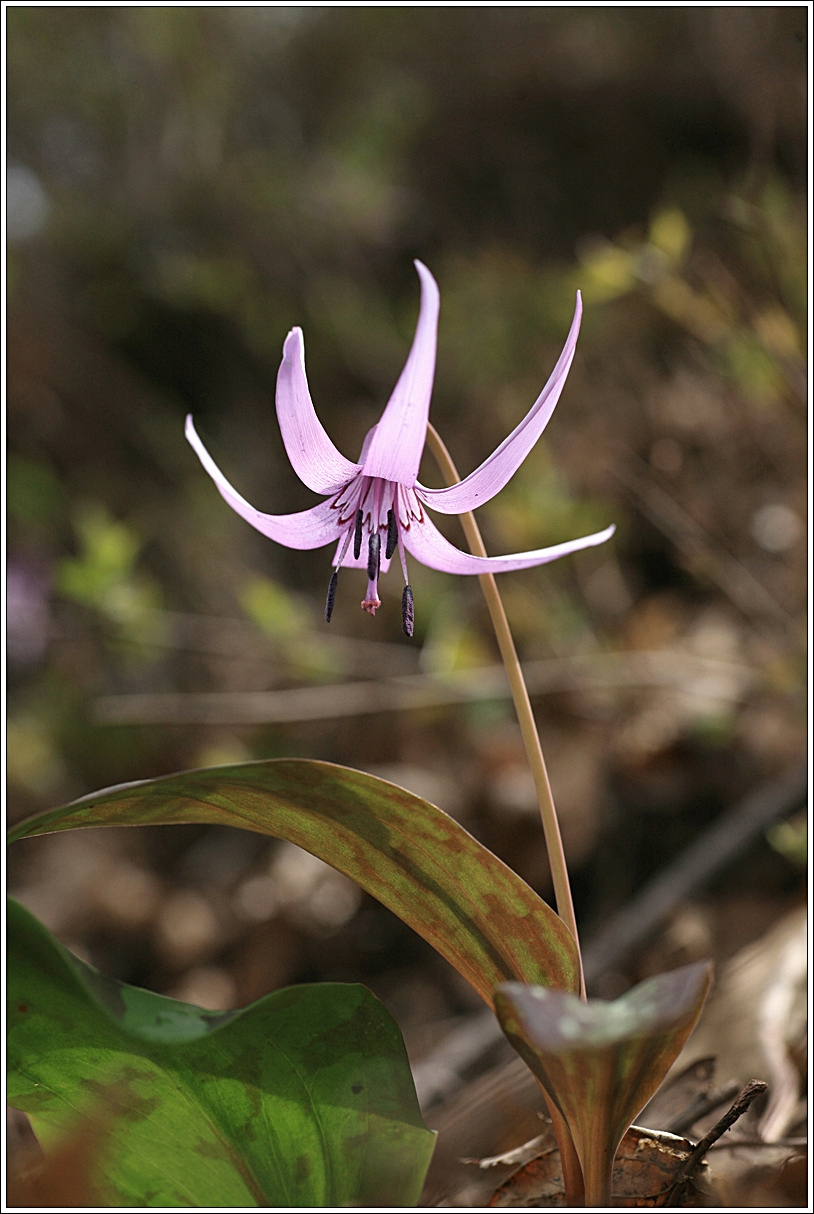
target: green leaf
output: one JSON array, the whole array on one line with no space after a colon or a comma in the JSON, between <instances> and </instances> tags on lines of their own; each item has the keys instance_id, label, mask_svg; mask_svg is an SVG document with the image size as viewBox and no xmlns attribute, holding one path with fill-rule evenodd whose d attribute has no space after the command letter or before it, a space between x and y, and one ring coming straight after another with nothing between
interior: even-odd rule
<instances>
[{"instance_id":1,"label":"green leaf","mask_svg":"<svg viewBox=\"0 0 814 1214\"><path fill-rule=\"evenodd\" d=\"M27 911L10 899L8 918L8 1100L29 1115L47 1150L83 1119L100 1131L96 1186L109 1205L233 1207L280 1206L409 1205L417 1203L435 1137L423 1126L401 1034L390 1016L370 992L360 985L320 984L286 988L236 1012L213 1013L106 979L61 946Z\"/></svg>"},{"instance_id":2,"label":"green leaf","mask_svg":"<svg viewBox=\"0 0 814 1214\"><path fill-rule=\"evenodd\" d=\"M302 759L281 759L187 772L154 780L114 787L23 822L10 832L10 840L78 827L172 823L212 823L249 829L291 841L348 875L421 935L466 978L491 1007L495 987L512 979L578 992L578 960L574 940L560 919L520 878L445 813L415 795L376 777L332 764Z\"/></svg>"},{"instance_id":3,"label":"green leaf","mask_svg":"<svg viewBox=\"0 0 814 1214\"><path fill-rule=\"evenodd\" d=\"M582 1000L566 992L508 982L495 993L495 1009L505 1035L537 1076L567 1122L583 1169L587 1206L610 1205L610 1181L613 1162L620 1141L635 1118L660 1085L696 1023L711 983L712 964L702 962L648 979L614 1002Z\"/></svg>"}]
</instances>

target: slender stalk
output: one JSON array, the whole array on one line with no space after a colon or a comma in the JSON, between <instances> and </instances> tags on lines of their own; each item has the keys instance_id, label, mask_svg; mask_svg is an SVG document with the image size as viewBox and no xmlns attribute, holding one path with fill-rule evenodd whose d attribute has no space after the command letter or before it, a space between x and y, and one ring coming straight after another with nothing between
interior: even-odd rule
<instances>
[{"instance_id":1,"label":"slender stalk","mask_svg":"<svg viewBox=\"0 0 814 1214\"><path fill-rule=\"evenodd\" d=\"M567 1123L554 1102L549 1096L542 1084L540 1085L552 1122L552 1126L559 1149L563 1180L563 1185L566 1207L571 1209L582 1208L590 1204L587 1200L586 1185L583 1176L582 1166Z\"/></svg>"},{"instance_id":2,"label":"slender stalk","mask_svg":"<svg viewBox=\"0 0 814 1214\"><path fill-rule=\"evenodd\" d=\"M537 794L558 912L575 940L579 959L581 996L586 998L579 940L565 855L547 770L526 686L503 604L493 574L487 573L479 576L509 682L522 735ZM461 479L445 445L433 426L429 423L427 435L428 444L447 483L453 484ZM486 557L487 553L474 514L468 512L459 515L471 551L476 555Z\"/></svg>"},{"instance_id":3,"label":"slender stalk","mask_svg":"<svg viewBox=\"0 0 814 1214\"><path fill-rule=\"evenodd\" d=\"M579 964L581 998L586 998L581 952L563 844L543 753L522 671L502 601L493 575L488 573L479 577L509 682L521 731L537 794L558 912L574 938ZM566 1207L581 1208L586 1205L586 1190L581 1163L566 1121L541 1084L560 1152ZM448 450L430 422L427 434L428 444L447 484L456 484L460 477ZM474 514L467 512L459 516L472 553L485 558L487 554Z\"/></svg>"},{"instance_id":4,"label":"slender stalk","mask_svg":"<svg viewBox=\"0 0 814 1214\"><path fill-rule=\"evenodd\" d=\"M584 1186L585 1204L588 1208L603 1209L611 1207L612 1198L613 1167L616 1155L616 1149L612 1153L593 1151L589 1152L585 1162L584 1177Z\"/></svg>"}]
</instances>

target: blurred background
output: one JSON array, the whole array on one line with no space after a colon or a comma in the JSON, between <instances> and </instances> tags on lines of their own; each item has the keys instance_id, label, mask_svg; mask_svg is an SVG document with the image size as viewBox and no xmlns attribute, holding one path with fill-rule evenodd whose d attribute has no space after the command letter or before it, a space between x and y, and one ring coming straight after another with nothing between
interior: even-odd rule
<instances>
[{"instance_id":1,"label":"blurred background","mask_svg":"<svg viewBox=\"0 0 814 1214\"><path fill-rule=\"evenodd\" d=\"M805 895L803 803L788 783L806 748L806 7L15 7L8 16L8 796L11 821L108 785L188 768L280 756L314 757L360 767L398 782L448 810L549 898L550 884L533 790L477 581L411 567L417 635L402 637L399 576L383 577L377 618L359 612L363 574L343 573L330 628L321 619L333 551L293 552L264 540L225 506L182 435L186 412L231 482L259 509L280 514L315 502L286 462L273 405L283 338L295 323L304 329L311 394L329 435L352 460L394 386L411 342L420 297L412 258L428 264L441 288L438 364L431 416L464 475L488 455L529 409L556 362L580 287L586 311L571 377L545 435L508 487L480 515L491 553L546 546L616 523L609 544L500 582L531 688L572 867L578 916L588 942L704 833L731 819L735 836L702 881L690 882L626 947L595 955L592 991L609 998L643 975L707 955L722 964L796 908ZM478 1008L476 998L422 941L348 882L297 849L226 829L159 828L70 834L17 844L9 857L9 886L62 940L110 975L210 1007L238 1006L288 982L362 979L396 1015L417 1064ZM764 815L738 836L738 805L758 788ZM464 545L456 519L439 520L448 537ZM441 483L428 456L420 479Z\"/></svg>"}]
</instances>

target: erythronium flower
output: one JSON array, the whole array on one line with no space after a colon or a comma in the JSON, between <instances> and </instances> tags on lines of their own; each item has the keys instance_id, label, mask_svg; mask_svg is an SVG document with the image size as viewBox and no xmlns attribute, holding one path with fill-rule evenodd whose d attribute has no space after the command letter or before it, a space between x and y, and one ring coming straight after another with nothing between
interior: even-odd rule
<instances>
[{"instance_id":1,"label":"erythronium flower","mask_svg":"<svg viewBox=\"0 0 814 1214\"><path fill-rule=\"evenodd\" d=\"M271 539L294 549L312 549L337 542L325 611L327 622L332 616L339 566L367 568L368 586L361 607L373 616L380 605L377 587L379 572L385 572L397 551L405 582L402 603L403 626L408 637L413 634L413 599L408 577L405 550L428 567L448 573L469 575L511 571L540 565L609 539L615 526L579 539L521 554L483 558L461 551L447 541L428 518L425 507L447 514L463 513L486 503L504 487L540 437L557 403L573 359L582 311L580 294L568 338L549 381L525 418L483 464L460 482L446 488L426 488L416 480L426 435L435 364L439 298L437 283L423 264L415 261L421 284L421 306L414 340L404 368L379 422L367 433L357 464L348 460L336 449L316 416L306 380L302 331L294 327L286 339L277 380L276 405L283 441L292 466L305 485L326 499L306 511L280 516L257 512L226 480L197 436L190 416L186 421L186 436L226 502L251 525Z\"/></svg>"}]
</instances>

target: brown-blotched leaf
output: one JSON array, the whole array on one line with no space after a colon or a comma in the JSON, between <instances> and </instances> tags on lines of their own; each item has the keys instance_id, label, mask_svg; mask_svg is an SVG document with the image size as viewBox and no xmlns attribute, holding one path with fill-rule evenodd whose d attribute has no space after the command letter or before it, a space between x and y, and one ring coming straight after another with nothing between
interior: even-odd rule
<instances>
[{"instance_id":1,"label":"brown-blotched leaf","mask_svg":"<svg viewBox=\"0 0 814 1214\"><path fill-rule=\"evenodd\" d=\"M495 1009L505 1034L542 1083L568 1124L583 1168L587 1205L608 1205L613 1159L624 1134L661 1082L696 1023L709 987L712 967L709 963L699 963L648 979L614 1002L591 1000L584 1002L569 993L507 983L495 993Z\"/></svg>"},{"instance_id":2,"label":"brown-blotched leaf","mask_svg":"<svg viewBox=\"0 0 814 1214\"><path fill-rule=\"evenodd\" d=\"M23 822L10 832L10 840L80 827L185 823L209 823L253 830L293 842L349 876L433 945L470 983L489 1005L497 985L511 979L574 991L579 990L578 963L574 940L558 916L508 867L441 810L413 794L379 778L339 765L304 759L278 759L188 772L107 789Z\"/></svg>"},{"instance_id":3,"label":"brown-blotched leaf","mask_svg":"<svg viewBox=\"0 0 814 1214\"><path fill-rule=\"evenodd\" d=\"M58 1206L71 1205L78 1184L86 1187L82 1206L239 1208L404 1206L417 1202L435 1138L422 1122L402 1036L386 1009L361 984L302 984L269 994L247 1007L227 1012L212 1012L107 978L64 948L24 908L10 899L6 912L9 932L7 1002L7 1098L28 1114L48 1156L56 1152L51 1194L60 1187ZM67 1139L72 1171L59 1158ZM75 1167L85 1149L84 1178Z\"/></svg>"}]
</instances>

